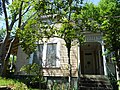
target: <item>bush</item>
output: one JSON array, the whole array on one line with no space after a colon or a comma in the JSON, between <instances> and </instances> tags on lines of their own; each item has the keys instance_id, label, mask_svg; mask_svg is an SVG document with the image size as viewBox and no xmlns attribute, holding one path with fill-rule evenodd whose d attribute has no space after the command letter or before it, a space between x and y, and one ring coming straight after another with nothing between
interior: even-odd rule
<instances>
[{"instance_id":1,"label":"bush","mask_svg":"<svg viewBox=\"0 0 120 90\"><path fill-rule=\"evenodd\" d=\"M10 79L8 79L0 77L0 86L5 86L12 89L13 90L28 90L27 86L23 83L16 80Z\"/></svg>"}]
</instances>

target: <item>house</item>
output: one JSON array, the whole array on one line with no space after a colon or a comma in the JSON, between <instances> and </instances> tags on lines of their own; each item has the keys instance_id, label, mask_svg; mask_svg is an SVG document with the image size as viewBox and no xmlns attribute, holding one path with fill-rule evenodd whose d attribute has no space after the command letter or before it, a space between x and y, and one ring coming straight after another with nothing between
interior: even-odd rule
<instances>
[{"instance_id":1,"label":"house","mask_svg":"<svg viewBox=\"0 0 120 90\"><path fill-rule=\"evenodd\" d=\"M68 78L70 74L69 69L68 58L67 53L67 49L65 45L65 41L63 39L55 37L49 39L44 39L43 42L38 41L37 44L37 51L30 55L30 59L28 60L26 60L27 55L23 52L20 46L18 48L17 58L16 67L16 74L19 75L25 75L20 70L23 65L25 65L35 63L42 65L43 75L45 77L50 81L50 80L53 81L61 82L61 80L67 82L69 78ZM102 39L102 34L98 32L99 33L95 33L87 32L83 34L85 35L85 41L84 43L80 45L76 44L75 45L71 47L71 53L70 51L71 57L70 55L71 60L71 64L72 82L74 85L77 85L79 77L81 77L81 75L85 75L104 76L108 75L106 63L106 58L104 54L103 54L105 51L104 43ZM113 69L112 71L114 71L114 68ZM114 74L116 72L113 72L113 73ZM108 89L111 90L113 89ZM100 90L102 90L101 88Z\"/></svg>"}]
</instances>

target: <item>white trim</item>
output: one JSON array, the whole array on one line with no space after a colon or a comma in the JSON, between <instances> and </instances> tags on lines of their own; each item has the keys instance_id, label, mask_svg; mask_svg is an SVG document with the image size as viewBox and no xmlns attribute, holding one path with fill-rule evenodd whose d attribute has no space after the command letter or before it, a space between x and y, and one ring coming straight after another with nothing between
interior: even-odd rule
<instances>
[{"instance_id":1,"label":"white trim","mask_svg":"<svg viewBox=\"0 0 120 90\"><path fill-rule=\"evenodd\" d=\"M47 63L46 58L47 50L47 46L49 43L56 44L56 66L50 66L51 68L61 67L60 66L60 46L61 42L60 44L60 38L55 38L57 37L53 38L52 38L48 40L48 42L43 43L43 47L42 58L42 66L44 67L48 67L49 68L49 66L47 66L46 65L46 61ZM33 58L34 54L33 52L30 56L29 60L29 64L32 64L33 62ZM35 51L38 51L38 47L36 48L37 50ZM39 44L37 41L36 44Z\"/></svg>"},{"instance_id":2,"label":"white trim","mask_svg":"<svg viewBox=\"0 0 120 90\"><path fill-rule=\"evenodd\" d=\"M43 58L42 56L43 65L41 66L45 66L46 61L46 57L47 47L47 43L44 43L43 46Z\"/></svg>"},{"instance_id":3,"label":"white trim","mask_svg":"<svg viewBox=\"0 0 120 90\"><path fill-rule=\"evenodd\" d=\"M103 57L103 61L104 71L104 75L107 75L107 71L106 64L106 59L104 53L105 55L104 47L104 43L102 43L102 49Z\"/></svg>"},{"instance_id":4,"label":"white trim","mask_svg":"<svg viewBox=\"0 0 120 90\"><path fill-rule=\"evenodd\" d=\"M56 51L56 58L57 56L56 63L56 67L60 67L60 42L61 41L57 42Z\"/></svg>"},{"instance_id":5,"label":"white trim","mask_svg":"<svg viewBox=\"0 0 120 90\"><path fill-rule=\"evenodd\" d=\"M55 36L54 38L50 38L50 40L47 43L44 44L44 46L43 46L43 58L42 58L42 61L43 61L43 68L45 66L47 67L45 64L46 64L46 53L47 53L47 44L52 43L52 44L58 44L56 45L56 57L58 58L56 59L56 66L50 66L51 67L54 68L54 67L56 68L56 67L60 67L60 38L56 38ZM50 68L48 67L48 68Z\"/></svg>"}]
</instances>

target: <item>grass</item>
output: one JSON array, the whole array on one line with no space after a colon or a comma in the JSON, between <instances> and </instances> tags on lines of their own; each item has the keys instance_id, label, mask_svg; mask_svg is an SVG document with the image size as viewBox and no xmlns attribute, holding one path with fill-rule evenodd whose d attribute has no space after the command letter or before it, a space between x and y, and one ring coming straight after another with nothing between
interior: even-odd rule
<instances>
[{"instance_id":1,"label":"grass","mask_svg":"<svg viewBox=\"0 0 120 90\"><path fill-rule=\"evenodd\" d=\"M13 90L29 90L27 86L23 83L16 80L10 79L8 79L0 77L0 86L4 86L9 87Z\"/></svg>"}]
</instances>

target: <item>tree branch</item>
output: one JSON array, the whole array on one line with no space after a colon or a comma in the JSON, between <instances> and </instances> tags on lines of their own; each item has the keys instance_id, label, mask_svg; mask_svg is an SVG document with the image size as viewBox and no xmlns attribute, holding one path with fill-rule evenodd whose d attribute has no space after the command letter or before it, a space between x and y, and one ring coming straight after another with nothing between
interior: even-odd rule
<instances>
[{"instance_id":1,"label":"tree branch","mask_svg":"<svg viewBox=\"0 0 120 90\"><path fill-rule=\"evenodd\" d=\"M10 25L10 29L11 31L14 24L18 19L19 21L19 18L16 19L16 18L18 14L16 13L12 14L14 15L12 19L12 21ZM25 13L24 11L22 15L21 13L21 16L25 15L30 8L30 6L28 6L28 7L25 11Z\"/></svg>"},{"instance_id":2,"label":"tree branch","mask_svg":"<svg viewBox=\"0 0 120 90\"><path fill-rule=\"evenodd\" d=\"M5 57L4 61L7 61L11 53L11 52L13 45L17 38L15 37L10 43L8 50Z\"/></svg>"},{"instance_id":3,"label":"tree branch","mask_svg":"<svg viewBox=\"0 0 120 90\"><path fill-rule=\"evenodd\" d=\"M3 11L5 18L6 25L7 35L9 32L10 34L9 29L8 17L5 4L5 0L2 0Z\"/></svg>"},{"instance_id":4,"label":"tree branch","mask_svg":"<svg viewBox=\"0 0 120 90\"><path fill-rule=\"evenodd\" d=\"M38 12L36 12L28 18L21 26L22 31L23 30L25 25L29 22L28 21Z\"/></svg>"},{"instance_id":5,"label":"tree branch","mask_svg":"<svg viewBox=\"0 0 120 90\"><path fill-rule=\"evenodd\" d=\"M17 36L15 36L15 38L11 41L8 49L5 57L4 61L7 61L11 53L12 47L13 49L13 45L15 41L16 39L17 41ZM18 27L19 29L21 25L22 15L21 17L22 9L23 1L22 1L20 6L19 13L19 18ZM15 20L15 18L13 19ZM14 22L15 22L16 21L14 21Z\"/></svg>"},{"instance_id":6,"label":"tree branch","mask_svg":"<svg viewBox=\"0 0 120 90\"><path fill-rule=\"evenodd\" d=\"M29 10L31 6L27 6L29 7L26 9L27 10L23 12L22 16L27 13L28 9Z\"/></svg>"},{"instance_id":7,"label":"tree branch","mask_svg":"<svg viewBox=\"0 0 120 90\"><path fill-rule=\"evenodd\" d=\"M22 9L23 1L21 1L21 3L19 11L19 17L18 28L20 28L22 19L22 15L21 17L22 13Z\"/></svg>"},{"instance_id":8,"label":"tree branch","mask_svg":"<svg viewBox=\"0 0 120 90\"><path fill-rule=\"evenodd\" d=\"M30 6L26 9L25 13L24 11L23 14L20 15L23 16L28 12L26 11L30 10ZM18 18L17 18L16 21L20 19Z\"/></svg>"},{"instance_id":9,"label":"tree branch","mask_svg":"<svg viewBox=\"0 0 120 90\"><path fill-rule=\"evenodd\" d=\"M13 26L17 20L16 21L17 14L15 12L13 18L12 16L12 21L10 25L10 30L12 30Z\"/></svg>"}]
</instances>

